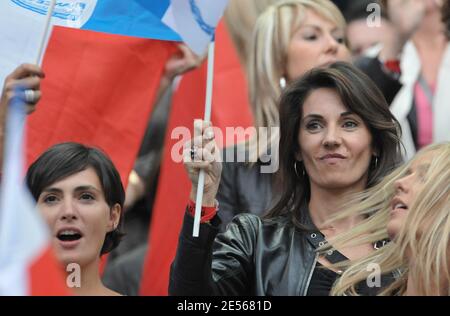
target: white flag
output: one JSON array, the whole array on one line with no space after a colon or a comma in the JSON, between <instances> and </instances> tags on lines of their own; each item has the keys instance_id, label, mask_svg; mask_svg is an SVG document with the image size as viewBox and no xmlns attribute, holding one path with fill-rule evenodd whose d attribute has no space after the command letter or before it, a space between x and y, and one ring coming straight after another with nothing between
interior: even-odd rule
<instances>
[{"instance_id":1,"label":"white flag","mask_svg":"<svg viewBox=\"0 0 450 316\"><path fill-rule=\"evenodd\" d=\"M18 103L9 107L6 135L5 155L0 193L0 295L28 295L28 267L47 247L50 241L47 227L36 208L35 203L23 180L24 163L23 156L23 139L25 116L23 105Z\"/></svg>"},{"instance_id":2,"label":"white flag","mask_svg":"<svg viewBox=\"0 0 450 316\"><path fill-rule=\"evenodd\" d=\"M215 29L221 18L228 3L228 0L171 0L171 4L162 20L183 38L183 40L196 54L201 55L205 53L209 42L214 39Z\"/></svg>"}]
</instances>

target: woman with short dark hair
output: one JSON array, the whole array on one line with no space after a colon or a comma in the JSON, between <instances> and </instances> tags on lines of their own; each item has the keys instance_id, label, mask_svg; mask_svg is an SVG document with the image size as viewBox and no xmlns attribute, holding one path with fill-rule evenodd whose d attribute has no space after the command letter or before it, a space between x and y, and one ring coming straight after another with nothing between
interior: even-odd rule
<instances>
[{"instance_id":1,"label":"woman with short dark hair","mask_svg":"<svg viewBox=\"0 0 450 316\"><path fill-rule=\"evenodd\" d=\"M26 182L37 203L38 208L50 227L54 249L57 257L64 265L75 264L79 265L81 274L80 284L72 289L78 295L120 295L102 285L99 273L100 256L109 252L118 246L123 235L121 230L122 224L122 212L125 195L119 174L112 162L101 150L76 143L62 143L52 147L42 154L29 168L26 177Z\"/></svg>"}]
</instances>

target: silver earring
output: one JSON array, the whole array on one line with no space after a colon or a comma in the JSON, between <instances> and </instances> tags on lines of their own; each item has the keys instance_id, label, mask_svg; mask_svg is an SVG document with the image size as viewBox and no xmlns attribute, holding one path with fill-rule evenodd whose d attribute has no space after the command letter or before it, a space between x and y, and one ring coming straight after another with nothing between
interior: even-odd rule
<instances>
[{"instance_id":1,"label":"silver earring","mask_svg":"<svg viewBox=\"0 0 450 316\"><path fill-rule=\"evenodd\" d=\"M377 168L378 164L378 158L379 157L375 156L375 170Z\"/></svg>"},{"instance_id":2,"label":"silver earring","mask_svg":"<svg viewBox=\"0 0 450 316\"><path fill-rule=\"evenodd\" d=\"M285 77L281 77L279 82L281 89L284 89L286 86L286 81Z\"/></svg>"}]
</instances>

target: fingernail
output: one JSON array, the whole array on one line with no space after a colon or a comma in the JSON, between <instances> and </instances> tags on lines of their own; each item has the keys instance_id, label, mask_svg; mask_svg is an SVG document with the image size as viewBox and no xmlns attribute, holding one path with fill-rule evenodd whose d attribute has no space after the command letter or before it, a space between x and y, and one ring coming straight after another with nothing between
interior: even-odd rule
<instances>
[{"instance_id":1,"label":"fingernail","mask_svg":"<svg viewBox=\"0 0 450 316\"><path fill-rule=\"evenodd\" d=\"M200 130L202 127L202 121L199 119L195 119L194 122L194 129Z\"/></svg>"}]
</instances>

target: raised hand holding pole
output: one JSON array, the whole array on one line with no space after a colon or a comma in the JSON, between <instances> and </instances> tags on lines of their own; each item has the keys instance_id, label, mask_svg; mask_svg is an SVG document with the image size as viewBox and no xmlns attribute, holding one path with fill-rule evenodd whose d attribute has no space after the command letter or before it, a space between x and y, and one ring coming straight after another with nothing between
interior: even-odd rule
<instances>
[{"instance_id":1,"label":"raised hand holding pole","mask_svg":"<svg viewBox=\"0 0 450 316\"><path fill-rule=\"evenodd\" d=\"M208 58L207 80L205 104L204 121L208 123L211 119L212 98L213 86L214 64L215 46L215 42L214 40L209 43ZM200 170L199 175L197 191L195 207L195 212L193 232L193 237L199 237L199 232L201 216L202 201L204 188L205 174L205 170Z\"/></svg>"}]
</instances>

